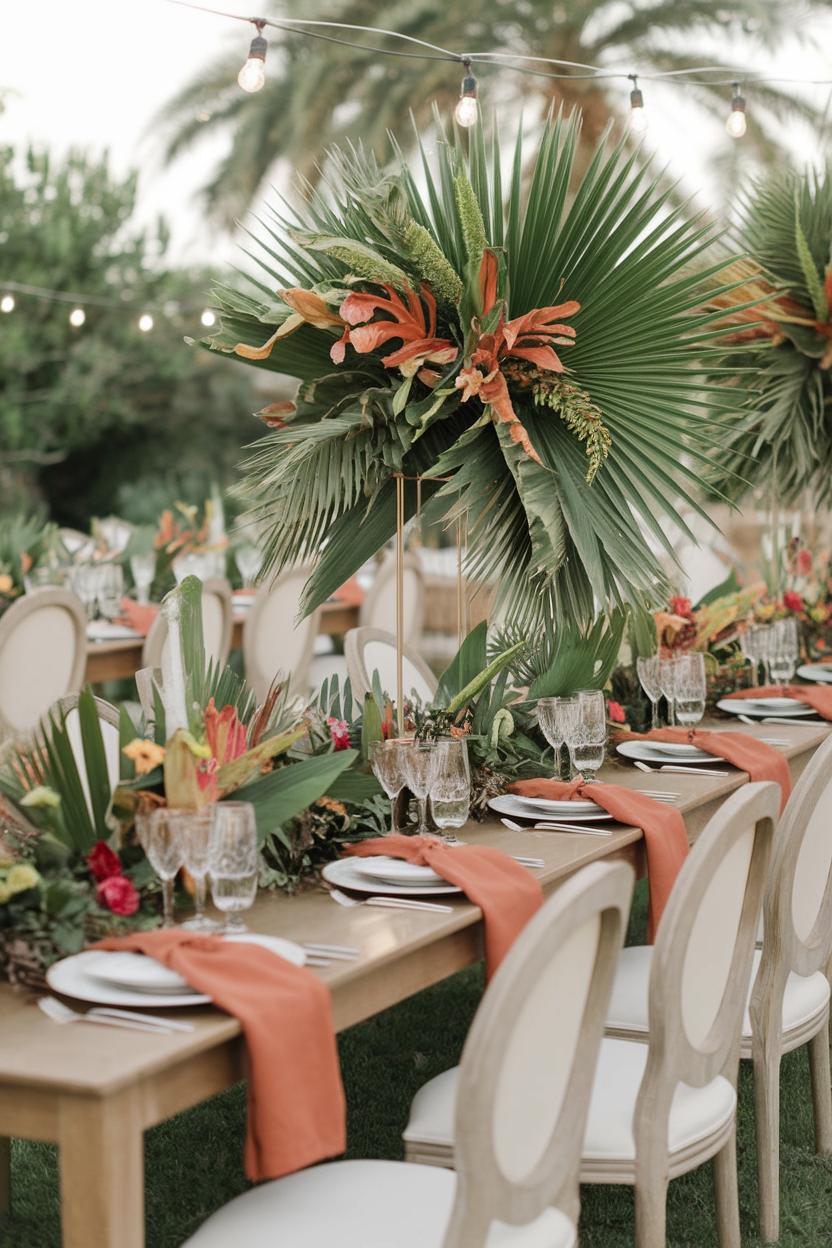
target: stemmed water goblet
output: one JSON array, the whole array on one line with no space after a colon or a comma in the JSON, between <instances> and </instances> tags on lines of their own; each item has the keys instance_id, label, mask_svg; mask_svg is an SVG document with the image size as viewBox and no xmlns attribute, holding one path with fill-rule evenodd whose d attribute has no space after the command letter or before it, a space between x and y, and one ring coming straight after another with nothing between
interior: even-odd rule
<instances>
[{"instance_id":1,"label":"stemmed water goblet","mask_svg":"<svg viewBox=\"0 0 832 1248\"><path fill-rule=\"evenodd\" d=\"M100 564L97 594L98 606L100 613L105 619L112 620L121 613L124 588L124 578L122 565L114 563Z\"/></svg>"},{"instance_id":2,"label":"stemmed water goblet","mask_svg":"<svg viewBox=\"0 0 832 1248\"><path fill-rule=\"evenodd\" d=\"M537 715L541 730L554 751L555 771L555 779L562 779L562 755L563 745L568 739L574 726L578 705L578 698L574 696L541 698L537 704Z\"/></svg>"},{"instance_id":3,"label":"stemmed water goblet","mask_svg":"<svg viewBox=\"0 0 832 1248\"><path fill-rule=\"evenodd\" d=\"M704 714L706 702L706 677L704 656L700 653L688 653L676 659L675 682L675 704L676 717L680 725L691 727L700 721Z\"/></svg>"},{"instance_id":4,"label":"stemmed water goblet","mask_svg":"<svg viewBox=\"0 0 832 1248\"><path fill-rule=\"evenodd\" d=\"M797 623L792 617L776 621L771 627L768 654L768 666L771 681L776 684L788 684L793 678L799 658L799 641Z\"/></svg>"},{"instance_id":5,"label":"stemmed water goblet","mask_svg":"<svg viewBox=\"0 0 832 1248\"><path fill-rule=\"evenodd\" d=\"M251 908L256 895L258 880L257 828L254 808L251 803L229 801L217 803L211 831L208 866L213 904L227 916L221 931L230 934L245 933L248 929L239 912Z\"/></svg>"},{"instance_id":6,"label":"stemmed water goblet","mask_svg":"<svg viewBox=\"0 0 832 1248\"><path fill-rule=\"evenodd\" d=\"M676 677L678 660L676 656L669 658L659 657L657 673L659 687L667 702L668 712L668 726L676 726L675 706L676 692Z\"/></svg>"},{"instance_id":7,"label":"stemmed water goblet","mask_svg":"<svg viewBox=\"0 0 832 1248\"><path fill-rule=\"evenodd\" d=\"M407 786L417 801L418 815L418 823L417 834L423 834L427 832L426 819L427 799L431 789L435 764L435 743L426 741L413 740L403 748L404 772Z\"/></svg>"},{"instance_id":8,"label":"stemmed water goblet","mask_svg":"<svg viewBox=\"0 0 832 1248\"><path fill-rule=\"evenodd\" d=\"M606 710L604 694L599 690L587 690L578 692L574 722L570 725L566 743L569 749L570 761L574 772L582 774L586 783L594 783L596 774L604 762L606 747Z\"/></svg>"},{"instance_id":9,"label":"stemmed water goblet","mask_svg":"<svg viewBox=\"0 0 832 1248\"><path fill-rule=\"evenodd\" d=\"M182 864L195 882L195 915L181 926L187 929L204 932L214 932L218 925L204 914L207 878L210 867L216 804L212 803L197 810L174 809L169 811L168 817L173 834L179 837L182 851Z\"/></svg>"},{"instance_id":10,"label":"stemmed water goblet","mask_svg":"<svg viewBox=\"0 0 832 1248\"><path fill-rule=\"evenodd\" d=\"M643 690L651 704L651 729L657 729L660 725L658 705L662 695L662 691L659 681L659 666L660 658L658 653L648 656L644 656L636 658L636 669L639 681Z\"/></svg>"},{"instance_id":11,"label":"stemmed water goblet","mask_svg":"<svg viewBox=\"0 0 832 1248\"><path fill-rule=\"evenodd\" d=\"M434 822L439 829L446 844L459 844L458 838L453 830L464 826L469 816L471 787L467 745L466 740L450 738L440 740L435 744L433 774L430 791L431 813ZM445 829L451 829L450 834L445 833Z\"/></svg>"},{"instance_id":12,"label":"stemmed water goblet","mask_svg":"<svg viewBox=\"0 0 832 1248\"><path fill-rule=\"evenodd\" d=\"M370 748L370 762L375 776L381 785L391 803L391 817L390 834L396 834L399 830L397 820L397 803L399 795L407 782L407 778L404 767L404 751L410 747L411 742L397 739L374 741Z\"/></svg>"},{"instance_id":13,"label":"stemmed water goblet","mask_svg":"<svg viewBox=\"0 0 832 1248\"><path fill-rule=\"evenodd\" d=\"M130 559L130 568L136 589L137 602L141 605L147 605L150 600L150 592L155 574L156 566L156 555L152 552L132 555Z\"/></svg>"},{"instance_id":14,"label":"stemmed water goblet","mask_svg":"<svg viewBox=\"0 0 832 1248\"><path fill-rule=\"evenodd\" d=\"M252 543L244 543L235 550L235 560L242 579L242 588L247 589L252 588L262 565L263 557L260 550Z\"/></svg>"},{"instance_id":15,"label":"stemmed water goblet","mask_svg":"<svg viewBox=\"0 0 832 1248\"><path fill-rule=\"evenodd\" d=\"M139 814L136 818L136 831L138 839L152 868L162 883L163 915L162 926L166 928L174 926L173 907L174 880L183 862L182 842L178 833L171 824L169 807L160 807L147 814Z\"/></svg>"}]
</instances>

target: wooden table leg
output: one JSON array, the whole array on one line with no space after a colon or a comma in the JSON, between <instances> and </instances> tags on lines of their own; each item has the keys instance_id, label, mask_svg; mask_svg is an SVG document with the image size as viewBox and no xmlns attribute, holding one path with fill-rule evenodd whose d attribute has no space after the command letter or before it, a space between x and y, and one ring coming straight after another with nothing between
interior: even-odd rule
<instances>
[{"instance_id":1,"label":"wooden table leg","mask_svg":"<svg viewBox=\"0 0 832 1248\"><path fill-rule=\"evenodd\" d=\"M65 1096L61 1098L59 1114L59 1155L63 1246L70 1248L144 1248L143 1134L136 1090L129 1090L106 1097Z\"/></svg>"},{"instance_id":2,"label":"wooden table leg","mask_svg":"<svg viewBox=\"0 0 832 1248\"><path fill-rule=\"evenodd\" d=\"M9 1212L11 1204L11 1140L5 1137L0 1137L0 1215Z\"/></svg>"}]
</instances>

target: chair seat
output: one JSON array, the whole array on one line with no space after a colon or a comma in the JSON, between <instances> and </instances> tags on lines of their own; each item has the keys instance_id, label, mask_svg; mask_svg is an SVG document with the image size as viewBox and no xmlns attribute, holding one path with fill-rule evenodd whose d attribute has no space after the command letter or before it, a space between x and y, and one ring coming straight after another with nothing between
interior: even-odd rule
<instances>
[{"instance_id":1,"label":"chair seat","mask_svg":"<svg viewBox=\"0 0 832 1248\"><path fill-rule=\"evenodd\" d=\"M583 1150L583 1162L592 1161L635 1163L635 1145L633 1133L633 1119L636 1101L647 1061L648 1045L633 1041L605 1038L602 1042L591 1099ZM670 1157L719 1134L733 1118L736 1105L736 1095L729 1081L719 1076L704 1087L695 1088L680 1082L673 1097L668 1126L668 1148Z\"/></svg>"},{"instance_id":2,"label":"chair seat","mask_svg":"<svg viewBox=\"0 0 832 1248\"><path fill-rule=\"evenodd\" d=\"M293 1248L441 1248L454 1200L457 1176L449 1170L389 1161L341 1161L315 1167L255 1188L231 1201L205 1222L187 1242L186 1248L274 1248L283 1245ZM578 1238L572 1221L561 1212L550 1208L535 1222L523 1228L494 1223L484 1248L574 1248Z\"/></svg>"},{"instance_id":3,"label":"chair seat","mask_svg":"<svg viewBox=\"0 0 832 1248\"><path fill-rule=\"evenodd\" d=\"M608 1031L647 1034L649 978L652 961L652 946L632 946L622 950L616 974L606 1025ZM807 977L792 973L787 980L783 1005L784 1041L790 1032L802 1031L812 1020L823 1016L830 1000L830 985L822 971ZM751 1021L747 1006L743 1023L743 1040L751 1040ZM750 983L753 985L761 959L761 950L755 950Z\"/></svg>"}]
</instances>

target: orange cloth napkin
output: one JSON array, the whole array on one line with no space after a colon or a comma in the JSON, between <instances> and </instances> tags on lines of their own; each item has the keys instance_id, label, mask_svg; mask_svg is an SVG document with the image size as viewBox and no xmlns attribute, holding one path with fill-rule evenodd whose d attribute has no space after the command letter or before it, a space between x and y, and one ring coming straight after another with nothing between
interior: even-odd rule
<instances>
[{"instance_id":1,"label":"orange cloth napkin","mask_svg":"<svg viewBox=\"0 0 832 1248\"><path fill-rule=\"evenodd\" d=\"M364 600L365 593L359 584L355 576L352 576L332 594L333 599L346 606L357 607L361 605Z\"/></svg>"},{"instance_id":2,"label":"orange cloth napkin","mask_svg":"<svg viewBox=\"0 0 832 1248\"><path fill-rule=\"evenodd\" d=\"M248 1056L248 1129L245 1150L246 1174L253 1181L277 1178L343 1152L346 1146L346 1109L328 990L313 974L280 958L260 945L232 942L177 929L142 932L102 940L94 948L145 953L179 973L196 990L211 996L215 1004L238 1019L244 1031Z\"/></svg>"},{"instance_id":3,"label":"orange cloth napkin","mask_svg":"<svg viewBox=\"0 0 832 1248\"><path fill-rule=\"evenodd\" d=\"M346 854L357 856L387 855L431 868L445 880L460 887L467 897L482 910L484 919L486 970L490 978L526 923L543 903L542 887L528 870L499 850L479 845L448 846L432 836L390 835L363 841L346 848Z\"/></svg>"},{"instance_id":4,"label":"orange cloth napkin","mask_svg":"<svg viewBox=\"0 0 832 1248\"><path fill-rule=\"evenodd\" d=\"M688 853L687 833L681 813L672 807L666 806L643 794L625 787L602 783L585 784L581 776L568 783L543 778L513 782L508 791L519 796L547 798L554 800L592 800L619 822L640 827L643 833L647 860L649 892L648 942L652 944L660 920L678 874Z\"/></svg>"},{"instance_id":5,"label":"orange cloth napkin","mask_svg":"<svg viewBox=\"0 0 832 1248\"><path fill-rule=\"evenodd\" d=\"M159 604L139 604L134 600L123 596L121 603L121 615L117 621L129 627L143 636L147 636L159 612Z\"/></svg>"},{"instance_id":6,"label":"orange cloth napkin","mask_svg":"<svg viewBox=\"0 0 832 1248\"><path fill-rule=\"evenodd\" d=\"M832 720L832 686L820 686L808 685L776 685L756 687L751 689L732 692L727 695L727 699L744 698L788 697L809 705L824 719Z\"/></svg>"},{"instance_id":7,"label":"orange cloth napkin","mask_svg":"<svg viewBox=\"0 0 832 1248\"><path fill-rule=\"evenodd\" d=\"M622 733L618 739L625 741L651 740L694 745L711 755L723 759L749 774L751 781L773 781L779 784L781 789L781 811L791 793L791 781L788 763L783 754L765 742L743 733L726 731L699 730L678 727L652 730L646 734ZM685 760L680 758L679 763L684 764Z\"/></svg>"}]
</instances>

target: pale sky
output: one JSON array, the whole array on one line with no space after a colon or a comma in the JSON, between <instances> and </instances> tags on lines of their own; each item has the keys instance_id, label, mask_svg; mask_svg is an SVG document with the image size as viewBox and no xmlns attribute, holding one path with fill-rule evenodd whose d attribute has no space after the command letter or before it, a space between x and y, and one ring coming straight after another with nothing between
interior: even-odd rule
<instances>
[{"instance_id":1,"label":"pale sky","mask_svg":"<svg viewBox=\"0 0 832 1248\"><path fill-rule=\"evenodd\" d=\"M126 172L134 164L141 170L140 201L142 216L149 217L162 210L172 226L176 260L210 264L236 259L233 240L210 231L194 195L225 146L220 140L202 144L168 171L159 164L158 147L148 130L152 117L200 65L210 61L225 46L239 47L242 65L252 32L250 27L153 0L0 0L0 89L13 92L0 119L0 142L21 143L30 138L62 151L72 146L111 151L116 169ZM722 124L695 125L682 88L644 86L650 113L649 143L670 163L674 174L686 174L704 206L714 202L713 159L731 146ZM785 46L769 64L786 76L832 77L832 60ZM223 0L222 9L250 15L251 0ZM804 134L794 133L793 142L807 159L815 155ZM720 56L748 60L748 49L721 47ZM325 55L325 45L309 41L309 56ZM829 90L819 87L810 90L822 106ZM832 8L829 25L820 44L832 45ZM753 125L753 89L748 90L749 119ZM287 3L289 12L309 12Z\"/></svg>"}]
</instances>

